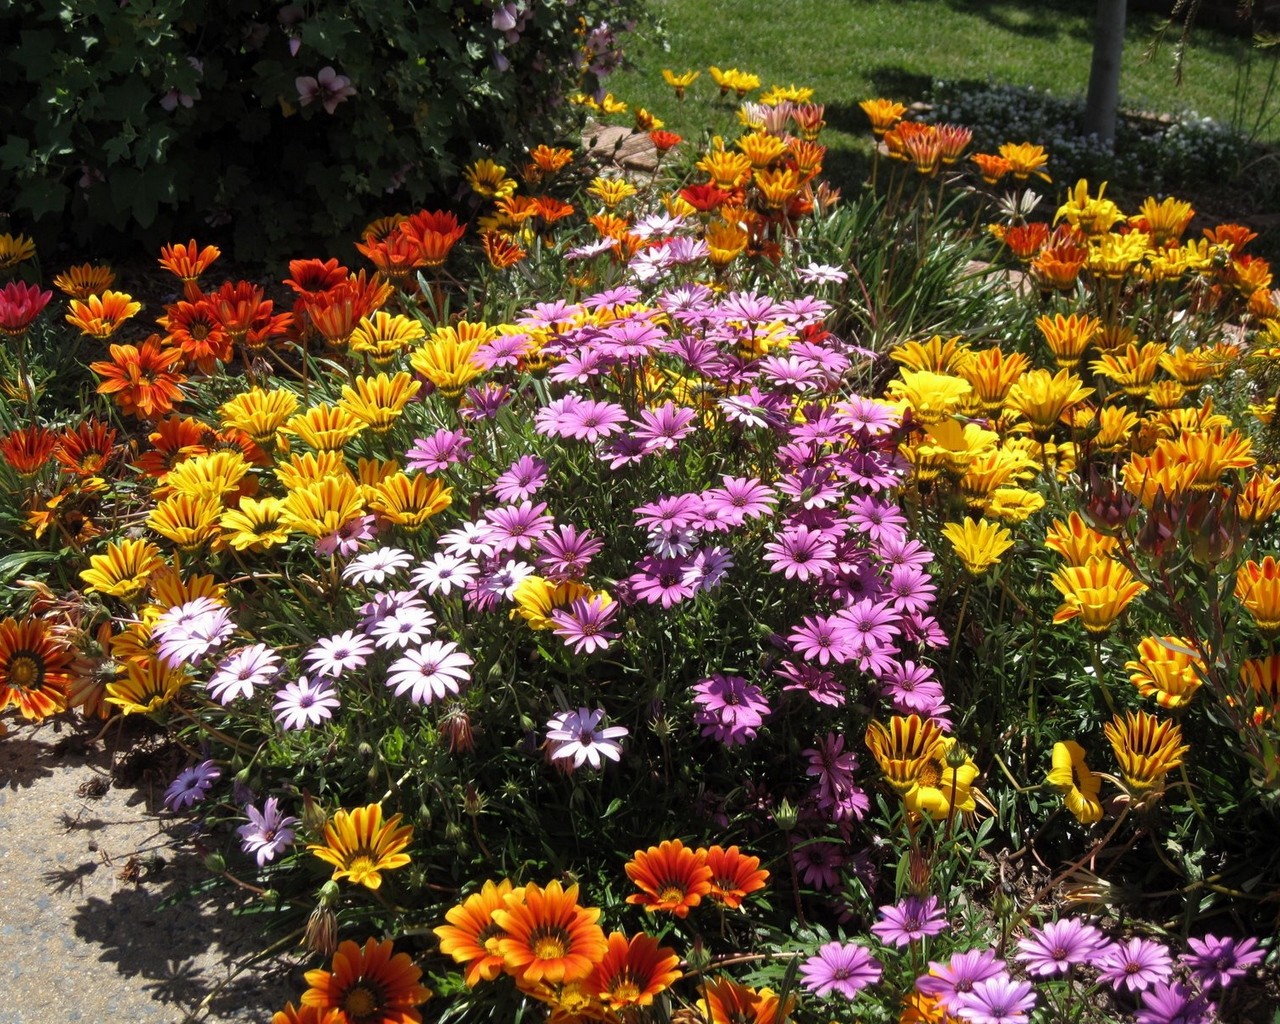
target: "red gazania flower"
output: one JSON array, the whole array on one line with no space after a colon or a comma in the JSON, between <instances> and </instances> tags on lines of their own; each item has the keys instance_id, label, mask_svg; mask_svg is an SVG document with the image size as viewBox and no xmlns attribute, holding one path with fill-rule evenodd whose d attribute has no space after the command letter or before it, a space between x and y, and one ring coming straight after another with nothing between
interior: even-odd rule
<instances>
[{"instance_id":1,"label":"red gazania flower","mask_svg":"<svg viewBox=\"0 0 1280 1024\"><path fill-rule=\"evenodd\" d=\"M614 932L609 935L607 950L603 958L596 966L586 985L587 990L611 1010L620 1011L629 1006L647 1006L652 1004L654 997L681 977L682 973L677 967L680 958L671 948L659 947L657 940L643 932L629 939L622 932Z\"/></svg>"},{"instance_id":2,"label":"red gazania flower","mask_svg":"<svg viewBox=\"0 0 1280 1024\"><path fill-rule=\"evenodd\" d=\"M230 342L254 350L262 348L271 340L286 333L292 324L293 316L289 313L273 314L274 302L263 298L263 289L246 281L238 281L233 284L228 282L207 297L207 303L216 315Z\"/></svg>"},{"instance_id":3,"label":"red gazania flower","mask_svg":"<svg viewBox=\"0 0 1280 1024\"><path fill-rule=\"evenodd\" d=\"M1023 261L1030 261L1043 248L1049 237L1049 226L1043 222L1030 222L1012 226L1005 231L1003 240L1015 257Z\"/></svg>"},{"instance_id":4,"label":"red gazania flower","mask_svg":"<svg viewBox=\"0 0 1280 1024\"><path fill-rule=\"evenodd\" d=\"M367 279L363 270L341 283L306 300L305 306L308 317L319 334L335 347L344 346L362 319L369 317L390 298L393 289L376 274Z\"/></svg>"},{"instance_id":5,"label":"red gazania flower","mask_svg":"<svg viewBox=\"0 0 1280 1024\"><path fill-rule=\"evenodd\" d=\"M181 358L181 350L163 347L159 335L151 335L139 348L132 345L110 345L111 360L91 363L90 368L103 379L96 390L100 393L112 395L124 413L150 419L167 414L184 397L179 385L187 380L185 376L174 371Z\"/></svg>"},{"instance_id":6,"label":"red gazania flower","mask_svg":"<svg viewBox=\"0 0 1280 1024\"><path fill-rule=\"evenodd\" d=\"M711 899L730 908L738 908L746 896L764 887L769 875L767 870L759 868L760 858L742 854L736 845L726 848L716 845L704 852L707 865L711 869L710 894Z\"/></svg>"},{"instance_id":7,"label":"red gazania flower","mask_svg":"<svg viewBox=\"0 0 1280 1024\"><path fill-rule=\"evenodd\" d=\"M67 471L83 478L100 474L114 453L117 431L94 417L79 424L76 428L63 431L59 438L59 443L52 455Z\"/></svg>"},{"instance_id":8,"label":"red gazania flower","mask_svg":"<svg viewBox=\"0 0 1280 1024\"><path fill-rule=\"evenodd\" d=\"M701 184L682 188L679 192L680 197L697 211L701 213L710 213L728 201L732 197L729 193L711 184Z\"/></svg>"},{"instance_id":9,"label":"red gazania flower","mask_svg":"<svg viewBox=\"0 0 1280 1024\"><path fill-rule=\"evenodd\" d=\"M0 442L0 456L18 473L23 476L31 476L37 473L48 461L58 443L58 435L42 426L34 425L15 430L6 435Z\"/></svg>"},{"instance_id":10,"label":"red gazania flower","mask_svg":"<svg viewBox=\"0 0 1280 1024\"><path fill-rule=\"evenodd\" d=\"M48 304L52 296L51 291L41 291L38 287L20 282L13 281L0 288L0 332L15 337L24 335L36 318Z\"/></svg>"},{"instance_id":11,"label":"red gazania flower","mask_svg":"<svg viewBox=\"0 0 1280 1024\"><path fill-rule=\"evenodd\" d=\"M493 920L507 935L496 940L497 949L503 958L505 968L521 985L535 986L544 981L551 984L569 983L586 979L607 951L607 943L602 930L596 923L601 910L579 906L577 884L565 890L555 879L544 888L532 883L516 889L505 897L503 908L493 910Z\"/></svg>"},{"instance_id":12,"label":"red gazania flower","mask_svg":"<svg viewBox=\"0 0 1280 1024\"><path fill-rule=\"evenodd\" d=\"M314 259L293 260L289 262L290 276L282 282L293 290L300 298L307 299L327 291L348 280L350 271L333 258L323 261Z\"/></svg>"},{"instance_id":13,"label":"red gazania flower","mask_svg":"<svg viewBox=\"0 0 1280 1024\"><path fill-rule=\"evenodd\" d=\"M0 623L0 711L14 704L25 718L38 721L65 709L70 678L68 670L72 660L71 654L51 637L46 622L40 619L29 619L22 622L9 618Z\"/></svg>"},{"instance_id":14,"label":"red gazania flower","mask_svg":"<svg viewBox=\"0 0 1280 1024\"><path fill-rule=\"evenodd\" d=\"M142 454L136 461L137 468L150 477L160 479L184 459L210 453L209 441L213 432L205 425L191 418L174 415L158 421L155 430L147 436L154 449Z\"/></svg>"},{"instance_id":15,"label":"red gazania flower","mask_svg":"<svg viewBox=\"0 0 1280 1024\"><path fill-rule=\"evenodd\" d=\"M656 129L649 132L650 139L659 153L665 153L672 149L683 141L683 137L674 132L662 129Z\"/></svg>"},{"instance_id":16,"label":"red gazania flower","mask_svg":"<svg viewBox=\"0 0 1280 1024\"><path fill-rule=\"evenodd\" d=\"M315 1007L318 1011L340 1010L347 1024L420 1024L422 1017L416 1008L432 996L431 990L420 984L421 971L406 953L393 954L394 943L369 938L362 948L351 940L342 941L334 955L331 972L319 969L306 972L305 979L310 987L301 998L302 1007Z\"/></svg>"},{"instance_id":17,"label":"red gazania flower","mask_svg":"<svg viewBox=\"0 0 1280 1024\"><path fill-rule=\"evenodd\" d=\"M494 231L484 231L481 236L482 243L486 257L491 267L496 270L504 270L518 263L527 257L527 252L507 236L500 232Z\"/></svg>"},{"instance_id":18,"label":"red gazania flower","mask_svg":"<svg viewBox=\"0 0 1280 1024\"><path fill-rule=\"evenodd\" d=\"M210 245L200 248L193 238L186 244L178 243L162 247L159 263L162 267L184 282L189 282L197 280L222 253L217 247Z\"/></svg>"},{"instance_id":19,"label":"red gazania flower","mask_svg":"<svg viewBox=\"0 0 1280 1024\"><path fill-rule=\"evenodd\" d=\"M539 196L534 201L538 217L544 225L548 226L573 214L576 210L573 205L550 196Z\"/></svg>"},{"instance_id":20,"label":"red gazania flower","mask_svg":"<svg viewBox=\"0 0 1280 1024\"><path fill-rule=\"evenodd\" d=\"M665 840L658 846L636 852L632 860L625 865L625 872L643 892L627 896L627 902L643 906L647 912L668 911L681 918L686 917L690 908L699 904L703 896L711 892L712 869L707 865L705 851L688 849L678 840Z\"/></svg>"},{"instance_id":21,"label":"red gazania flower","mask_svg":"<svg viewBox=\"0 0 1280 1024\"><path fill-rule=\"evenodd\" d=\"M417 248L421 265L431 268L442 266L452 249L465 233L465 226L459 224L455 215L451 212L420 210L401 223L399 230L410 243Z\"/></svg>"},{"instance_id":22,"label":"red gazania flower","mask_svg":"<svg viewBox=\"0 0 1280 1024\"><path fill-rule=\"evenodd\" d=\"M218 362L228 361L232 354L231 343L215 311L206 298L198 302L181 301L166 307L166 316L159 318L158 323L166 332L166 342L180 350L186 367L196 366L204 374L212 373Z\"/></svg>"},{"instance_id":23,"label":"red gazania flower","mask_svg":"<svg viewBox=\"0 0 1280 1024\"><path fill-rule=\"evenodd\" d=\"M375 269L391 282L397 284L407 279L415 268L424 265L420 246L415 240L397 229L383 238L370 238L356 244L356 248L372 262Z\"/></svg>"}]
</instances>

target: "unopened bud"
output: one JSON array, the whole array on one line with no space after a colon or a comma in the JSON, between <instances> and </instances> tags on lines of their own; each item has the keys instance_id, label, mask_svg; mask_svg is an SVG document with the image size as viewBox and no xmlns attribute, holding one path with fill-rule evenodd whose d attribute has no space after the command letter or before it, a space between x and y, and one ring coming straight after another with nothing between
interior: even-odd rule
<instances>
[{"instance_id":1,"label":"unopened bud","mask_svg":"<svg viewBox=\"0 0 1280 1024\"><path fill-rule=\"evenodd\" d=\"M795 828L798 820L798 808L790 804L788 800L784 798L774 812L774 820L778 827L785 832L789 832Z\"/></svg>"},{"instance_id":2,"label":"unopened bud","mask_svg":"<svg viewBox=\"0 0 1280 1024\"><path fill-rule=\"evenodd\" d=\"M203 863L205 868L212 873L220 874L226 871L226 864L225 859L221 853L215 851L207 854L204 858Z\"/></svg>"},{"instance_id":3,"label":"unopened bud","mask_svg":"<svg viewBox=\"0 0 1280 1024\"><path fill-rule=\"evenodd\" d=\"M303 805L302 822L305 829L310 832L317 835L321 834L327 821L327 815L323 808L312 798L308 791L303 790Z\"/></svg>"}]
</instances>

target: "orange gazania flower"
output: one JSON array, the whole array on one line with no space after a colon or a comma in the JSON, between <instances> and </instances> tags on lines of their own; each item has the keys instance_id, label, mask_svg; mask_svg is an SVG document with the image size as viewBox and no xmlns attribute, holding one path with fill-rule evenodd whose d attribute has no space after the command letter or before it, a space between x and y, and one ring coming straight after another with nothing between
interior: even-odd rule
<instances>
[{"instance_id":1,"label":"orange gazania flower","mask_svg":"<svg viewBox=\"0 0 1280 1024\"><path fill-rule=\"evenodd\" d=\"M29 619L21 622L9 617L0 623L0 711L13 704L26 719L38 721L65 709L70 678L68 670L72 660L71 654L54 640L45 621L40 619Z\"/></svg>"},{"instance_id":2,"label":"orange gazania flower","mask_svg":"<svg viewBox=\"0 0 1280 1024\"><path fill-rule=\"evenodd\" d=\"M178 243L162 247L159 262L161 266L184 282L192 282L199 278L222 253L216 246L210 245L200 248L193 238L186 244Z\"/></svg>"},{"instance_id":3,"label":"orange gazania flower","mask_svg":"<svg viewBox=\"0 0 1280 1024\"><path fill-rule=\"evenodd\" d=\"M429 268L439 267L444 263L452 249L465 233L465 226L459 224L453 212L420 210L400 224L400 232L416 247L422 265Z\"/></svg>"},{"instance_id":4,"label":"orange gazania flower","mask_svg":"<svg viewBox=\"0 0 1280 1024\"><path fill-rule=\"evenodd\" d=\"M334 258L324 261L313 258L289 261L290 276L283 281L290 288L302 299L311 298L327 291L348 280L349 270Z\"/></svg>"},{"instance_id":5,"label":"orange gazania flower","mask_svg":"<svg viewBox=\"0 0 1280 1024\"><path fill-rule=\"evenodd\" d=\"M115 274L108 265L92 265L87 263L70 267L65 274L56 276L53 280L54 286L71 298L85 301L92 295L104 293L115 281Z\"/></svg>"},{"instance_id":6,"label":"orange gazania flower","mask_svg":"<svg viewBox=\"0 0 1280 1024\"><path fill-rule=\"evenodd\" d=\"M709 895L712 900L730 908L739 908L746 896L764 887L769 875L767 870L759 868L760 861L758 857L742 854L736 845L726 848L716 845L707 850L697 852L704 853L707 866L712 870Z\"/></svg>"},{"instance_id":7,"label":"orange gazania flower","mask_svg":"<svg viewBox=\"0 0 1280 1024\"><path fill-rule=\"evenodd\" d=\"M550 176L559 172L573 160L573 150L566 148L554 148L541 143L530 151L531 162L535 166L542 176Z\"/></svg>"},{"instance_id":8,"label":"orange gazania flower","mask_svg":"<svg viewBox=\"0 0 1280 1024\"><path fill-rule=\"evenodd\" d=\"M668 152L683 141L683 137L674 132L663 129L655 129L649 133L650 139L659 154Z\"/></svg>"},{"instance_id":9,"label":"orange gazania flower","mask_svg":"<svg viewBox=\"0 0 1280 1024\"><path fill-rule=\"evenodd\" d=\"M9 432L0 442L0 456L18 473L23 476L33 476L45 466L59 443L59 436L43 426L33 425Z\"/></svg>"},{"instance_id":10,"label":"orange gazania flower","mask_svg":"<svg viewBox=\"0 0 1280 1024\"><path fill-rule=\"evenodd\" d=\"M586 989L612 1011L620 1011L629 1006L650 1006L657 995L681 977L682 973L677 967L679 956L671 949L659 946L657 940L642 932L628 940L624 933L614 931L608 938L607 950L586 984Z\"/></svg>"},{"instance_id":11,"label":"orange gazania flower","mask_svg":"<svg viewBox=\"0 0 1280 1024\"><path fill-rule=\"evenodd\" d=\"M703 1018L711 1024L774 1024L787 1019L794 1005L794 996L790 996L782 1005L778 995L768 988L757 990L737 983L727 978L706 980L699 1005L703 1012Z\"/></svg>"},{"instance_id":12,"label":"orange gazania flower","mask_svg":"<svg viewBox=\"0 0 1280 1024\"><path fill-rule=\"evenodd\" d=\"M173 415L156 422L156 429L147 436L153 446L153 450L143 453L136 461L137 467L150 477L161 478L183 460L197 455L206 454L211 450L209 446L213 433L210 428L192 418Z\"/></svg>"},{"instance_id":13,"label":"orange gazania flower","mask_svg":"<svg viewBox=\"0 0 1280 1024\"><path fill-rule=\"evenodd\" d=\"M335 347L345 345L361 320L369 317L391 297L393 288L375 273L370 279L362 270L325 291L308 296L305 301L306 312L317 332Z\"/></svg>"},{"instance_id":14,"label":"orange gazania flower","mask_svg":"<svg viewBox=\"0 0 1280 1024\"><path fill-rule=\"evenodd\" d=\"M369 938L362 948L350 940L343 941L335 952L330 971L318 969L307 972L305 977L310 988L302 995L302 1007L314 1007L319 1011L340 1010L345 1024L420 1024L422 1017L417 1007L432 997L432 992L420 983L421 971L406 953L393 954L394 942Z\"/></svg>"},{"instance_id":15,"label":"orange gazania flower","mask_svg":"<svg viewBox=\"0 0 1280 1024\"><path fill-rule=\"evenodd\" d=\"M103 379L97 389L98 393L112 395L124 413L150 419L167 414L184 395L179 386L187 377L173 370L182 357L181 350L163 347L159 335L151 335L139 348L132 345L110 345L111 360L91 363L90 368Z\"/></svg>"},{"instance_id":16,"label":"orange gazania flower","mask_svg":"<svg viewBox=\"0 0 1280 1024\"><path fill-rule=\"evenodd\" d=\"M63 431L58 440L58 446L52 455L63 466L65 471L84 477L90 477L100 474L115 450L116 430L94 417L79 424L76 428Z\"/></svg>"},{"instance_id":17,"label":"orange gazania flower","mask_svg":"<svg viewBox=\"0 0 1280 1024\"><path fill-rule=\"evenodd\" d=\"M375 269L392 283L399 284L405 281L415 268L424 265L420 245L403 232L396 230L380 239L372 238L356 244L356 248L372 262Z\"/></svg>"},{"instance_id":18,"label":"orange gazania flower","mask_svg":"<svg viewBox=\"0 0 1280 1024\"><path fill-rule=\"evenodd\" d=\"M449 924L432 929L440 941L440 953L451 956L458 963L466 965L465 980L468 987L473 987L480 981L492 981L503 970L503 957L496 952L496 941L507 934L493 919L493 911L504 907L506 896L512 892L512 883L505 879L497 883L487 879L479 893L475 893L445 913Z\"/></svg>"},{"instance_id":19,"label":"orange gazania flower","mask_svg":"<svg viewBox=\"0 0 1280 1024\"><path fill-rule=\"evenodd\" d=\"M521 984L535 986L544 981L553 984L578 982L588 977L607 952L607 943L602 930L596 923L601 910L579 906L577 884L564 891L558 880L552 880L544 889L533 883L517 888L505 897L503 907L493 911L493 920L507 935L495 941L505 967Z\"/></svg>"},{"instance_id":20,"label":"orange gazania flower","mask_svg":"<svg viewBox=\"0 0 1280 1024\"><path fill-rule=\"evenodd\" d=\"M989 184L996 184L1007 174L1012 170L1012 165L1007 159L1001 156L992 154L974 154L970 158L976 165L984 181Z\"/></svg>"},{"instance_id":21,"label":"orange gazania flower","mask_svg":"<svg viewBox=\"0 0 1280 1024\"><path fill-rule=\"evenodd\" d=\"M575 206L551 196L539 196L534 201L538 217L544 225L548 226L575 213Z\"/></svg>"},{"instance_id":22,"label":"orange gazania flower","mask_svg":"<svg viewBox=\"0 0 1280 1024\"><path fill-rule=\"evenodd\" d=\"M92 295L85 301L74 299L70 302L71 313L66 316L67 321L87 335L102 339L110 337L128 319L137 314L142 307L140 302L133 301L131 296L126 293L107 290L99 295Z\"/></svg>"},{"instance_id":23,"label":"orange gazania flower","mask_svg":"<svg viewBox=\"0 0 1280 1024\"><path fill-rule=\"evenodd\" d=\"M1041 250L1049 237L1049 228L1046 223L1037 221L1013 226L1004 231L1003 241L1016 258L1025 262L1032 260Z\"/></svg>"},{"instance_id":24,"label":"orange gazania flower","mask_svg":"<svg viewBox=\"0 0 1280 1024\"><path fill-rule=\"evenodd\" d=\"M305 1006L295 1007L292 1002L286 1002L284 1009L274 1013L270 1024L346 1024L347 1020L346 1016L338 1008L329 1008L322 1010L315 1007Z\"/></svg>"},{"instance_id":25,"label":"orange gazania flower","mask_svg":"<svg viewBox=\"0 0 1280 1024\"><path fill-rule=\"evenodd\" d=\"M707 864L706 851L688 849L678 840L664 840L659 846L635 852L633 859L625 865L626 873L642 891L627 897L627 902L643 906L647 912L668 911L681 918L686 917L690 908L699 904L704 896L711 893L712 868Z\"/></svg>"},{"instance_id":26,"label":"orange gazania flower","mask_svg":"<svg viewBox=\"0 0 1280 1024\"><path fill-rule=\"evenodd\" d=\"M195 366L204 374L212 373L218 361L227 362L232 356L231 343L215 310L208 301L193 302L182 301L166 307L166 315L157 321L166 332L165 341L181 350L185 367Z\"/></svg>"},{"instance_id":27,"label":"orange gazania flower","mask_svg":"<svg viewBox=\"0 0 1280 1024\"><path fill-rule=\"evenodd\" d=\"M496 270L503 270L509 268L527 257L527 252L508 236L498 231L486 231L481 234L481 239L486 258L492 268Z\"/></svg>"}]
</instances>

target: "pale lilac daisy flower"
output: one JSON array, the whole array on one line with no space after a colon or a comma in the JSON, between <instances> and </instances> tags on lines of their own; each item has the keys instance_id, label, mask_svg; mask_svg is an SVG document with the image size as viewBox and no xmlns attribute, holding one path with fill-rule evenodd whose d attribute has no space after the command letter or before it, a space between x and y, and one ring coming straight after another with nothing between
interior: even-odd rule
<instances>
[{"instance_id":1,"label":"pale lilac daisy flower","mask_svg":"<svg viewBox=\"0 0 1280 1024\"><path fill-rule=\"evenodd\" d=\"M714 589L720 585L734 566L734 562L731 550L721 545L697 550L691 555L686 565L682 579L685 584L693 586L698 594Z\"/></svg>"},{"instance_id":2,"label":"pale lilac daisy flower","mask_svg":"<svg viewBox=\"0 0 1280 1024\"><path fill-rule=\"evenodd\" d=\"M915 986L918 991L927 996L937 999L949 1013L955 1013L959 997L971 991L976 983L1005 973L1005 966L991 949L968 951L954 954L946 964L931 961L929 974L918 977Z\"/></svg>"},{"instance_id":3,"label":"pale lilac daisy flower","mask_svg":"<svg viewBox=\"0 0 1280 1024\"><path fill-rule=\"evenodd\" d=\"M524 455L514 461L506 471L501 474L489 490L501 501L511 503L529 499L546 483L548 469L547 464L541 459L531 455Z\"/></svg>"},{"instance_id":4,"label":"pale lilac daisy flower","mask_svg":"<svg viewBox=\"0 0 1280 1024\"><path fill-rule=\"evenodd\" d=\"M958 995L956 1002L956 1014L972 1024L1028 1024L1030 1010L1035 1006L1036 994L1030 981L1016 981L1003 972L975 983L971 991Z\"/></svg>"},{"instance_id":5,"label":"pale lilac daisy flower","mask_svg":"<svg viewBox=\"0 0 1280 1024\"><path fill-rule=\"evenodd\" d=\"M405 648L423 643L430 636L430 632L436 621L435 616L424 607L412 607L400 606L391 614L381 619L371 631L376 645L387 650L394 647Z\"/></svg>"},{"instance_id":6,"label":"pale lilac daisy flower","mask_svg":"<svg viewBox=\"0 0 1280 1024\"><path fill-rule=\"evenodd\" d=\"M212 676L206 684L206 689L210 697L226 706L238 697L251 697L257 687L263 687L273 682L280 668L279 657L275 651L263 644L257 644L235 651L223 658Z\"/></svg>"},{"instance_id":7,"label":"pale lilac daisy flower","mask_svg":"<svg viewBox=\"0 0 1280 1024\"><path fill-rule=\"evenodd\" d=\"M859 991L881 980L882 966L865 948L855 943L842 943L833 941L820 946L815 955L805 960L800 967L803 987L820 996L835 992L848 999L853 999Z\"/></svg>"},{"instance_id":8,"label":"pale lilac daisy flower","mask_svg":"<svg viewBox=\"0 0 1280 1024\"><path fill-rule=\"evenodd\" d=\"M425 601L416 589L375 592L359 609L360 616L359 627L365 634L370 634L382 620L402 610L415 609L426 609Z\"/></svg>"},{"instance_id":9,"label":"pale lilac daisy flower","mask_svg":"<svg viewBox=\"0 0 1280 1024\"><path fill-rule=\"evenodd\" d=\"M477 581L479 590L496 598L511 600L517 585L524 579L534 573L534 567L526 562L515 560L508 560L505 564L495 567Z\"/></svg>"},{"instance_id":10,"label":"pale lilac daisy flower","mask_svg":"<svg viewBox=\"0 0 1280 1024\"><path fill-rule=\"evenodd\" d=\"M1182 956L1181 961L1191 972L1196 981L1206 990L1221 986L1225 988L1233 981L1247 973L1250 967L1262 962L1266 954L1255 938L1250 937L1240 940L1229 937L1206 935L1203 939L1191 938L1187 942L1190 951Z\"/></svg>"},{"instance_id":11,"label":"pale lilac daisy flower","mask_svg":"<svg viewBox=\"0 0 1280 1024\"><path fill-rule=\"evenodd\" d=\"M198 663L211 651L220 645L235 632L236 626L230 615L230 610L205 595L169 609L159 617L152 630L152 639L156 642L158 658L172 668L186 662Z\"/></svg>"},{"instance_id":12,"label":"pale lilac daisy flower","mask_svg":"<svg viewBox=\"0 0 1280 1024\"><path fill-rule=\"evenodd\" d=\"M312 684L306 676L302 676L294 683L289 683L276 693L277 700L273 707L277 713L276 720L285 729L303 729L332 717L332 711L340 706L340 701L331 683L321 679Z\"/></svg>"},{"instance_id":13,"label":"pale lilac daisy flower","mask_svg":"<svg viewBox=\"0 0 1280 1024\"><path fill-rule=\"evenodd\" d=\"M880 921L871 926L871 931L887 944L906 946L915 941L941 933L949 927L936 897L932 895L924 899L914 896L908 896L895 904L879 907Z\"/></svg>"},{"instance_id":14,"label":"pale lilac daisy flower","mask_svg":"<svg viewBox=\"0 0 1280 1024\"><path fill-rule=\"evenodd\" d=\"M370 638L353 630L348 630L339 634L319 639L313 648L304 655L304 660L315 674L336 679L349 671L362 668L366 665L368 657L374 653L375 645Z\"/></svg>"},{"instance_id":15,"label":"pale lilac daisy flower","mask_svg":"<svg viewBox=\"0 0 1280 1024\"><path fill-rule=\"evenodd\" d=\"M476 520L466 522L442 535L439 540L441 546L449 553L461 557L474 558L493 555L493 538L492 529L483 516Z\"/></svg>"},{"instance_id":16,"label":"pale lilac daisy flower","mask_svg":"<svg viewBox=\"0 0 1280 1024\"><path fill-rule=\"evenodd\" d=\"M622 749L619 740L630 732L624 727L616 726L601 728L600 724L605 716L604 710L582 707L574 711L561 712L548 722L547 740L552 744L549 756L554 760L572 760L574 769L588 762L593 769L601 767L603 758L620 761Z\"/></svg>"},{"instance_id":17,"label":"pale lilac daisy flower","mask_svg":"<svg viewBox=\"0 0 1280 1024\"><path fill-rule=\"evenodd\" d=\"M1133 937L1127 940L1117 940L1102 950L1095 963L1099 971L1099 980L1105 982L1118 991L1124 987L1133 992L1141 991L1159 982L1166 982L1171 979L1173 963L1168 950L1162 943L1140 937Z\"/></svg>"},{"instance_id":18,"label":"pale lilac daisy flower","mask_svg":"<svg viewBox=\"0 0 1280 1024\"><path fill-rule=\"evenodd\" d=\"M164 807L175 812L189 808L206 797L214 781L221 777L221 771L212 760L205 760L199 764L183 769L166 790L163 799Z\"/></svg>"},{"instance_id":19,"label":"pale lilac daisy flower","mask_svg":"<svg viewBox=\"0 0 1280 1024\"><path fill-rule=\"evenodd\" d=\"M1105 944L1105 939L1097 928L1074 918L1063 918L1032 929L1028 935L1018 940L1018 959L1023 963L1029 974L1045 977L1064 973L1073 966L1090 962Z\"/></svg>"},{"instance_id":20,"label":"pale lilac daisy flower","mask_svg":"<svg viewBox=\"0 0 1280 1024\"><path fill-rule=\"evenodd\" d=\"M743 745L756 738L757 731L771 711L762 689L739 676L716 673L699 681L693 688L695 702L699 708L694 714L694 722L702 726L701 734L715 739L728 746Z\"/></svg>"},{"instance_id":21,"label":"pale lilac daisy flower","mask_svg":"<svg viewBox=\"0 0 1280 1024\"><path fill-rule=\"evenodd\" d=\"M359 555L351 560L342 571L343 578L357 584L380 584L400 570L412 564L413 556L408 552L396 547L382 547Z\"/></svg>"},{"instance_id":22,"label":"pale lilac daisy flower","mask_svg":"<svg viewBox=\"0 0 1280 1024\"><path fill-rule=\"evenodd\" d=\"M411 579L414 586L426 590L430 595L442 594L446 595L455 589L461 589L478 574L479 570L475 562L458 555L447 552L438 552L413 572Z\"/></svg>"},{"instance_id":23,"label":"pale lilac daisy flower","mask_svg":"<svg viewBox=\"0 0 1280 1024\"><path fill-rule=\"evenodd\" d=\"M441 428L429 437L415 439L414 443L406 453L406 468L410 470L419 470L429 473L439 473L456 463L469 461L471 457L469 449L471 439L464 430L450 430Z\"/></svg>"},{"instance_id":24,"label":"pale lilac daisy flower","mask_svg":"<svg viewBox=\"0 0 1280 1024\"><path fill-rule=\"evenodd\" d=\"M458 650L456 643L438 640L429 642L419 649L408 652L389 667L386 684L398 696L408 693L411 700L420 704L428 704L449 694L457 695L470 678L468 668L474 664L473 659L466 653Z\"/></svg>"},{"instance_id":25,"label":"pale lilac daisy flower","mask_svg":"<svg viewBox=\"0 0 1280 1024\"><path fill-rule=\"evenodd\" d=\"M848 279L848 273L838 267L832 265L820 264L811 260L806 266L796 268L797 275L805 284L832 283L842 283Z\"/></svg>"},{"instance_id":26,"label":"pale lilac daisy flower","mask_svg":"<svg viewBox=\"0 0 1280 1024\"><path fill-rule=\"evenodd\" d=\"M294 842L293 826L300 824L298 817L282 815L275 797L268 797L261 812L249 803L243 809L250 822L237 828L244 853L254 855L259 866L264 866Z\"/></svg>"}]
</instances>

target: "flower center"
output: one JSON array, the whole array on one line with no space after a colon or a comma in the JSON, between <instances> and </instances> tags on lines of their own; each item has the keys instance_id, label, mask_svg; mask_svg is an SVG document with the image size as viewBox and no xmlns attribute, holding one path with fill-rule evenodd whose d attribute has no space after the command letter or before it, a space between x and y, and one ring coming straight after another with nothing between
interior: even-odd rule
<instances>
[{"instance_id":1,"label":"flower center","mask_svg":"<svg viewBox=\"0 0 1280 1024\"><path fill-rule=\"evenodd\" d=\"M41 662L30 654L20 653L10 659L8 669L9 681L11 686L22 689L34 689L38 687L41 673Z\"/></svg>"},{"instance_id":2,"label":"flower center","mask_svg":"<svg viewBox=\"0 0 1280 1024\"><path fill-rule=\"evenodd\" d=\"M568 945L562 933L554 933L535 936L530 948L537 960L555 960L564 958L568 952Z\"/></svg>"},{"instance_id":3,"label":"flower center","mask_svg":"<svg viewBox=\"0 0 1280 1024\"><path fill-rule=\"evenodd\" d=\"M658 897L659 901L663 903L682 903L685 897L685 892L683 887L669 883L659 890Z\"/></svg>"},{"instance_id":4,"label":"flower center","mask_svg":"<svg viewBox=\"0 0 1280 1024\"><path fill-rule=\"evenodd\" d=\"M372 1020L378 1012L381 1001L380 994L372 989L369 983L362 980L343 997L341 1005L347 1019L355 1024L360 1024L367 1020Z\"/></svg>"}]
</instances>

